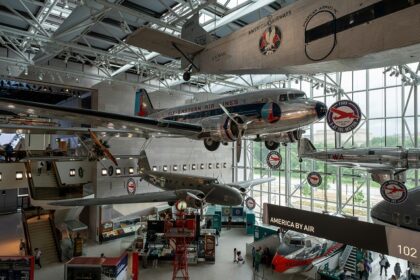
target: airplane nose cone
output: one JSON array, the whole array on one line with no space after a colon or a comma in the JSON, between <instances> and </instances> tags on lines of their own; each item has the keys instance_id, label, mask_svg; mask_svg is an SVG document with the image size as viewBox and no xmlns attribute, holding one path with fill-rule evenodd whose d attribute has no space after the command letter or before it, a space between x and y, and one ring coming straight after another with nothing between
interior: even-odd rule
<instances>
[{"instance_id":1,"label":"airplane nose cone","mask_svg":"<svg viewBox=\"0 0 420 280\"><path fill-rule=\"evenodd\" d=\"M321 119L326 116L327 111L327 107L324 103L320 102L317 102L315 106L315 110L317 114L317 116L320 120Z\"/></svg>"}]
</instances>

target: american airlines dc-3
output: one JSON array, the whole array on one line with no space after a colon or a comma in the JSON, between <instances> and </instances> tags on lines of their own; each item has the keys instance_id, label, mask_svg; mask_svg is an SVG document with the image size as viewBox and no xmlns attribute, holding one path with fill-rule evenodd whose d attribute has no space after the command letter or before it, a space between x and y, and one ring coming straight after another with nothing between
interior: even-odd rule
<instances>
[{"instance_id":1,"label":"american airlines dc-3","mask_svg":"<svg viewBox=\"0 0 420 280\"><path fill-rule=\"evenodd\" d=\"M154 136L183 137L203 141L206 148L211 151L215 151L221 143L225 144L236 141L239 146L243 136L256 141L264 141L267 148L271 150L277 149L280 143L294 142L300 138L302 132L301 128L311 124L323 118L326 114L327 108L324 103L308 99L304 92L291 89L275 89L271 90L263 90L187 105L161 110L154 110L146 91L140 101L138 116L131 116L85 109L72 108L4 98L0 98L0 109L5 113L12 112L17 114L68 120L80 124L80 123L122 131L133 132L147 138ZM52 127L20 126L12 125L21 132L36 133L56 133L56 129Z\"/></svg>"}]
</instances>

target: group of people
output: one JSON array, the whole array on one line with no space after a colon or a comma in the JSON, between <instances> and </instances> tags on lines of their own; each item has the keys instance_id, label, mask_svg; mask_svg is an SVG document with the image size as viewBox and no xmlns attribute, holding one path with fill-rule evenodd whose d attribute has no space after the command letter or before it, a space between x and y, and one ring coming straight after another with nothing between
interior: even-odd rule
<instances>
[{"instance_id":1,"label":"group of people","mask_svg":"<svg viewBox=\"0 0 420 280\"><path fill-rule=\"evenodd\" d=\"M255 271L255 272L259 272L259 268L260 264L264 264L268 267L270 267L271 266L272 258L273 257L270 252L269 248L266 247L263 249L260 247L257 248L257 250L254 246L252 249L252 253L253 267Z\"/></svg>"},{"instance_id":2,"label":"group of people","mask_svg":"<svg viewBox=\"0 0 420 280\"><path fill-rule=\"evenodd\" d=\"M41 262L41 258L42 252L39 248L35 248L34 251L35 264L38 265L39 268L42 268ZM25 256L26 254L26 244L24 240L22 239L20 239L19 248L19 255L21 256Z\"/></svg>"},{"instance_id":3,"label":"group of people","mask_svg":"<svg viewBox=\"0 0 420 280\"><path fill-rule=\"evenodd\" d=\"M380 267L380 277L384 271L386 277L388 275L387 271L390 266L390 264L386 256L382 254L380 254L380 259L379 263ZM400 278L402 274L402 270L399 262L397 262L394 267L394 273L391 277L391 278L389 279L394 280L400 279Z\"/></svg>"}]
</instances>

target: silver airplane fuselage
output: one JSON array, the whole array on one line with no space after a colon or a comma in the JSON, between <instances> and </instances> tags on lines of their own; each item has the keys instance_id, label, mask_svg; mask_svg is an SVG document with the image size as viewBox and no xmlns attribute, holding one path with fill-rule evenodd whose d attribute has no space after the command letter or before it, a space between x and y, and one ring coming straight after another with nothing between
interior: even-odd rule
<instances>
[{"instance_id":1,"label":"silver airplane fuselage","mask_svg":"<svg viewBox=\"0 0 420 280\"><path fill-rule=\"evenodd\" d=\"M209 177L197 176L171 173L167 172L146 170L141 172L141 176L144 180L153 185L164 190L171 191L191 189L202 192L206 197L206 202L208 203L229 206L236 206L241 204L243 200L243 196L238 187L237 188L231 185L223 184L219 183L217 179Z\"/></svg>"},{"instance_id":2,"label":"silver airplane fuselage","mask_svg":"<svg viewBox=\"0 0 420 280\"><path fill-rule=\"evenodd\" d=\"M390 148L386 147L384 148L366 148L336 149L324 151L318 151L310 152L300 155L300 157L314 159L326 162L337 166L361 169L364 170L396 170L394 171L416 168L420 168L420 149Z\"/></svg>"},{"instance_id":3,"label":"silver airplane fuselage","mask_svg":"<svg viewBox=\"0 0 420 280\"><path fill-rule=\"evenodd\" d=\"M225 97L204 102L186 105L160 111L149 115L149 117L153 118L201 124L214 120L215 123L221 118L226 116L220 105L226 108L231 115L241 117L245 123L249 123L245 131L245 135L251 135L274 134L280 132L292 131L311 124L317 121L325 116L327 109L324 103L309 99L305 96L304 92L292 89L270 89L268 90L263 90ZM271 122L264 118L263 109L272 103L277 104L280 108L280 118ZM220 122L221 127L224 122Z\"/></svg>"}]
</instances>

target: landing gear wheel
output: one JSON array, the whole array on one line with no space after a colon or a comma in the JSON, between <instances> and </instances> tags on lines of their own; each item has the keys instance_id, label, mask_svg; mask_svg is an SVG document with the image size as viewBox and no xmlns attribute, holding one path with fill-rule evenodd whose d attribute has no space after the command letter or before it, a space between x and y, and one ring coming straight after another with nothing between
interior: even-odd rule
<instances>
[{"instance_id":1,"label":"landing gear wheel","mask_svg":"<svg viewBox=\"0 0 420 280\"><path fill-rule=\"evenodd\" d=\"M265 141L265 147L269 150L274 150L278 149L278 148L280 144L276 142L272 141Z\"/></svg>"},{"instance_id":2,"label":"landing gear wheel","mask_svg":"<svg viewBox=\"0 0 420 280\"><path fill-rule=\"evenodd\" d=\"M183 75L183 80L185 81L189 81L191 77L191 73L189 72L184 72Z\"/></svg>"},{"instance_id":3,"label":"landing gear wheel","mask_svg":"<svg viewBox=\"0 0 420 280\"><path fill-rule=\"evenodd\" d=\"M207 150L212 151L213 151L217 150L220 145L220 142L219 141L215 141L209 138L204 140L204 144Z\"/></svg>"}]
</instances>

